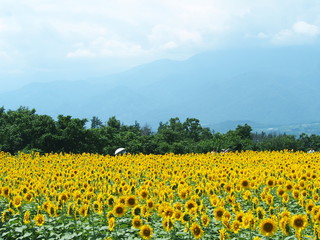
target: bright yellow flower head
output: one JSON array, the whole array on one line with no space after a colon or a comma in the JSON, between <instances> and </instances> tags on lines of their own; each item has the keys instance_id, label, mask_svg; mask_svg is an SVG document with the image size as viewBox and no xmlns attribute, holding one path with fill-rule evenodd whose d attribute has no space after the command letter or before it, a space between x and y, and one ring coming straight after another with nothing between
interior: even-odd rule
<instances>
[{"instance_id":1,"label":"bright yellow flower head","mask_svg":"<svg viewBox=\"0 0 320 240\"><path fill-rule=\"evenodd\" d=\"M276 222L272 219L264 219L260 224L260 233L265 236L273 236L277 230L277 226Z\"/></svg>"}]
</instances>

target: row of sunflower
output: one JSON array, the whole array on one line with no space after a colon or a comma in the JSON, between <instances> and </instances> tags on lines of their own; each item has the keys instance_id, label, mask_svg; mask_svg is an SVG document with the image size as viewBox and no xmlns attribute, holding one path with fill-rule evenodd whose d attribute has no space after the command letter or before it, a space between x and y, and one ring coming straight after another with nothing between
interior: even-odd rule
<instances>
[{"instance_id":1,"label":"row of sunflower","mask_svg":"<svg viewBox=\"0 0 320 240\"><path fill-rule=\"evenodd\" d=\"M52 154L40 155L36 153L12 155L0 151L0 209L1 213L0 230L0 239L152 239L320 239L320 208L319 201L320 175L318 170L320 154L288 151L274 152L248 152L219 154L217 153L176 155L172 154L160 155L142 155L105 156L94 154Z\"/></svg>"}]
</instances>

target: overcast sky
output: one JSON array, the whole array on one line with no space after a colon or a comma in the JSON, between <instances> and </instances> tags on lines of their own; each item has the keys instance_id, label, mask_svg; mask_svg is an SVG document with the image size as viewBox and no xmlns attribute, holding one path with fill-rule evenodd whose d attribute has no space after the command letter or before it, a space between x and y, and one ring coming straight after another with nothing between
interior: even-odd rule
<instances>
[{"instance_id":1,"label":"overcast sky","mask_svg":"<svg viewBox=\"0 0 320 240\"><path fill-rule=\"evenodd\" d=\"M133 66L163 58L176 59L184 59L202 51L234 48L255 47L276 47L290 45L319 45L320 27L320 0L155 0L28 0L0 0L0 91L13 89L33 81L49 81L57 79L66 79L89 78L123 70Z\"/></svg>"}]
</instances>

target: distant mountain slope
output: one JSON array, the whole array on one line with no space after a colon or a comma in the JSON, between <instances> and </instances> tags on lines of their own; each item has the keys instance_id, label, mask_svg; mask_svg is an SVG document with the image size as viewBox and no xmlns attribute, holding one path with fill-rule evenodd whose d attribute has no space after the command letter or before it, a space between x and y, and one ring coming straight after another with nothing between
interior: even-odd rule
<instances>
[{"instance_id":1,"label":"distant mountain slope","mask_svg":"<svg viewBox=\"0 0 320 240\"><path fill-rule=\"evenodd\" d=\"M90 119L94 115L106 120L111 116L115 116L124 123L132 125L136 119L140 124L147 123L157 128L159 121L166 121L173 117L179 117L183 120L187 117L197 117L203 125L210 125L224 121L247 120L263 124L293 124L319 121L320 101L320 96L318 92L320 88L320 55L318 50L309 48L289 47L279 48L209 52L197 55L185 61L162 60L140 66L123 73L99 78L70 82L60 81L30 85L16 91L7 92L0 95L0 105L8 109L15 109L20 106L27 106L35 109L42 114L48 114L54 117L61 114Z\"/></svg>"}]
</instances>

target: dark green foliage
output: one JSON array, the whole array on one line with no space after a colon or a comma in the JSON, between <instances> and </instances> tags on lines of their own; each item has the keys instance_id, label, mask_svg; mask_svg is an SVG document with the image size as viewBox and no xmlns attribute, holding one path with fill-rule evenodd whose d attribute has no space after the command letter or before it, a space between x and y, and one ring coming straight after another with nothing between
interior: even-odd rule
<instances>
[{"instance_id":1,"label":"dark green foliage","mask_svg":"<svg viewBox=\"0 0 320 240\"><path fill-rule=\"evenodd\" d=\"M87 128L87 119L79 119L61 115L55 120L49 116L36 114L36 110L21 107L14 111L10 110L6 111L3 107L0 110L0 151L15 153L22 151L26 152L37 151L44 153L57 152L66 152L79 153L86 152L113 155L115 150L120 147L125 147L127 151L133 154L143 153L146 154L159 154L172 153L181 154L193 152L198 153L205 153L213 151L219 152L225 149L232 151L257 150L259 151L268 150L279 150L286 149L298 151L307 151L311 149L318 151L320 150L320 136L314 135L301 134L298 138L292 135L280 134L252 133L252 128L248 124L238 125L235 130L231 130L224 134L219 133L215 133L208 128L202 127L199 120L195 118L188 118L182 123L179 118L171 118L168 122L164 123L160 122L157 132L152 132L151 128L147 125L140 127L140 124L136 122L132 125L124 125L114 116L109 118L105 124L97 117L91 118L91 127Z\"/></svg>"}]
</instances>

